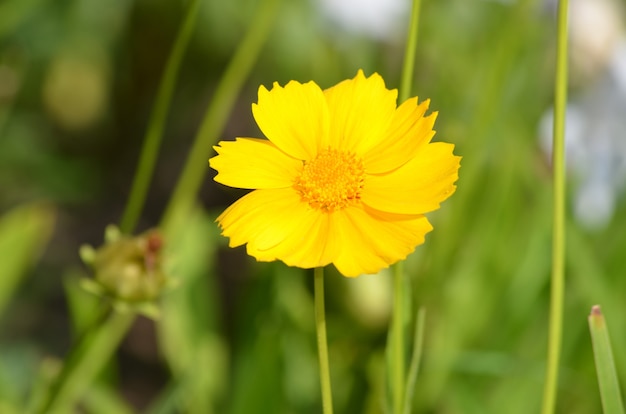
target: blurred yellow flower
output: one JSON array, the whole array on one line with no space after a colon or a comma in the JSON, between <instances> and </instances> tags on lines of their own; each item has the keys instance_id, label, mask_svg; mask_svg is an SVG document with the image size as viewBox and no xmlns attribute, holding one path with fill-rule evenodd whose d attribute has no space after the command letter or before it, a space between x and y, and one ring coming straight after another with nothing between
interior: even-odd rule
<instances>
[{"instance_id":1,"label":"blurred yellow flower","mask_svg":"<svg viewBox=\"0 0 626 414\"><path fill-rule=\"evenodd\" d=\"M258 103L251 106L254 118L267 139L245 138L220 142L215 148L218 154L210 160L211 167L218 171L215 181L229 186L255 190L240 198L216 219L233 248L247 243L247 253L261 261L281 260L288 265L305 268L320 267L333 263L342 274L350 277L376 272L404 258L425 240L423 236L433 228L424 214L439 208L439 204L454 192L460 159L452 153L454 145L445 143L431 143L436 113L424 117L429 104L428 100L418 105L417 98L411 98L396 108L397 91L386 89L383 79L376 73L367 78L360 70L355 78L344 81L324 91L313 81L303 84L291 80L284 88L275 83L270 91L261 85L258 94Z\"/></svg>"}]
</instances>

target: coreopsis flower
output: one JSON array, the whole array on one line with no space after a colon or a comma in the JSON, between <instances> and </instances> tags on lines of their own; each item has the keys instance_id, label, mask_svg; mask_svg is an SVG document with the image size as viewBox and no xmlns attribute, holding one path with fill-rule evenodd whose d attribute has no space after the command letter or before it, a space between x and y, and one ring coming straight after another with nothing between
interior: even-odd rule
<instances>
[{"instance_id":1,"label":"coreopsis flower","mask_svg":"<svg viewBox=\"0 0 626 414\"><path fill-rule=\"evenodd\" d=\"M430 101L420 103L413 97L396 107L397 91L387 89L382 78L376 73L367 78L360 70L355 77L323 91L315 82L301 83L292 81L282 88L277 82L270 91L261 85L258 94L258 103L251 106L254 118L267 139L245 138L220 142L215 148L218 154L210 160L211 167L218 171L215 181L229 186L253 190L228 207L217 219L223 235L230 238L230 247L247 244L247 253L261 261L281 260L288 265L304 268L322 267L331 263L345 276L375 273L404 258L423 242L425 234L433 228L424 214L437 209L455 190L460 158L453 155L453 144L431 142L436 113L425 116Z\"/></svg>"}]
</instances>

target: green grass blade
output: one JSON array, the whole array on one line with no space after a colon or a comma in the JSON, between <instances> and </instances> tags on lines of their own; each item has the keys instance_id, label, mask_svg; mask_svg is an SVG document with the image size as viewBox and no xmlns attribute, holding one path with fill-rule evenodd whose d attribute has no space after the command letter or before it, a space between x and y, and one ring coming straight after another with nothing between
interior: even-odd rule
<instances>
[{"instance_id":1,"label":"green grass blade","mask_svg":"<svg viewBox=\"0 0 626 414\"><path fill-rule=\"evenodd\" d=\"M409 370L407 379L406 390L404 405L404 414L411 414L415 388L419 372L423 349L423 345L425 322L426 310L424 307L420 307L416 317L416 324L414 329L413 348Z\"/></svg>"},{"instance_id":2,"label":"green grass blade","mask_svg":"<svg viewBox=\"0 0 626 414\"><path fill-rule=\"evenodd\" d=\"M161 227L167 229L180 217L184 217L190 210L205 177L209 159L213 150L212 146L218 141L220 134L224 128L244 82L250 73L273 26L275 18L279 9L280 0L266 0L261 2L247 33L234 54L219 83L211 103L207 109L189 155L164 214ZM174 211L180 211L179 215L175 215Z\"/></svg>"},{"instance_id":3,"label":"green grass blade","mask_svg":"<svg viewBox=\"0 0 626 414\"><path fill-rule=\"evenodd\" d=\"M166 121L182 60L188 44L194 30L200 5L200 0L193 0L188 7L184 21L181 27L170 55L160 84L158 94L146 133L139 162L130 193L129 199L122 217L120 227L124 233L132 233L142 211L156 163Z\"/></svg>"},{"instance_id":4,"label":"green grass blade","mask_svg":"<svg viewBox=\"0 0 626 414\"><path fill-rule=\"evenodd\" d=\"M419 23L421 0L413 0L412 4L411 17L409 31L407 35L407 43L405 49L405 54L401 78L398 101L401 103L411 97L412 85L413 76L415 76L414 71L416 56Z\"/></svg>"},{"instance_id":5,"label":"green grass blade","mask_svg":"<svg viewBox=\"0 0 626 414\"><path fill-rule=\"evenodd\" d=\"M66 359L65 366L44 407L42 413L69 411L88 388L91 382L111 356L135 319L135 314L131 312L120 312L112 311L102 323L94 327L92 331L86 333L84 338L77 345Z\"/></svg>"},{"instance_id":6,"label":"green grass blade","mask_svg":"<svg viewBox=\"0 0 626 414\"><path fill-rule=\"evenodd\" d=\"M617 375L606 322L599 305L592 306L591 313L588 318L592 341L603 410L604 414L617 414L624 413L623 404Z\"/></svg>"}]
</instances>

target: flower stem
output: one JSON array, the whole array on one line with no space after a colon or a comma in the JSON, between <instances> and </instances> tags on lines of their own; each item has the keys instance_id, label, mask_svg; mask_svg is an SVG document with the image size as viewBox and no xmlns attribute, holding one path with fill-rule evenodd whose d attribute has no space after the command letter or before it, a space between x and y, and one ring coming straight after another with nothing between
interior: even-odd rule
<instances>
[{"instance_id":1,"label":"flower stem","mask_svg":"<svg viewBox=\"0 0 626 414\"><path fill-rule=\"evenodd\" d=\"M402 414L405 393L406 363L404 343L404 280L403 262L398 262L394 267L393 279L394 287L393 317L392 324L392 369L391 373L392 377L392 390L393 414Z\"/></svg>"},{"instance_id":2,"label":"flower stem","mask_svg":"<svg viewBox=\"0 0 626 414\"><path fill-rule=\"evenodd\" d=\"M555 410L558 379L558 373L562 336L563 309L565 277L564 273L565 257L565 202L564 135L567 95L567 22L568 0L559 0L557 26L557 51L553 140L553 154L552 158L553 170L553 227L552 260L551 291L548 348L546 374L543 399L542 414L552 414Z\"/></svg>"},{"instance_id":3,"label":"flower stem","mask_svg":"<svg viewBox=\"0 0 626 414\"><path fill-rule=\"evenodd\" d=\"M186 12L186 16L175 41L174 46L170 54L160 83L154 108L146 132L137 169L131 189L130 196L121 219L120 229L124 233L132 233L143 208L161 143L165 124L181 62L195 26L196 19L200 5L200 0L192 0Z\"/></svg>"},{"instance_id":4,"label":"flower stem","mask_svg":"<svg viewBox=\"0 0 626 414\"><path fill-rule=\"evenodd\" d=\"M132 324L136 315L132 312L118 312L111 309L105 316L104 320L94 325L91 331L87 332L81 339L66 360L58 379L42 409L42 413L71 411L72 406L90 384L95 377L109 359Z\"/></svg>"},{"instance_id":5,"label":"flower stem","mask_svg":"<svg viewBox=\"0 0 626 414\"><path fill-rule=\"evenodd\" d=\"M393 277L394 281L394 302L391 338L392 354L391 370L392 404L394 414L402 414L406 390L406 366L404 332L404 323L405 319L404 310L404 268L403 263L399 262L394 267ZM409 29L406 46L400 85L399 90L399 102L403 102L411 96L416 54L421 0L413 0Z\"/></svg>"},{"instance_id":6,"label":"flower stem","mask_svg":"<svg viewBox=\"0 0 626 414\"><path fill-rule=\"evenodd\" d=\"M415 64L417 45L419 22L421 0L413 0L410 24L405 51L399 94L399 102L401 103L408 99L411 95L413 77Z\"/></svg>"},{"instance_id":7,"label":"flower stem","mask_svg":"<svg viewBox=\"0 0 626 414\"><path fill-rule=\"evenodd\" d=\"M330 373L328 357L328 353L326 329L326 324L324 300L324 270L322 267L314 268L314 280L315 314L319 362L321 390L322 396L323 414L332 414L333 410L332 405L332 399Z\"/></svg>"},{"instance_id":8,"label":"flower stem","mask_svg":"<svg viewBox=\"0 0 626 414\"><path fill-rule=\"evenodd\" d=\"M207 170L207 162L212 150L212 146L217 140L226 123L244 81L250 72L256 60L272 26L278 8L279 0L264 0L261 5L251 26L235 53L218 85L213 98L206 112L183 170L163 217L163 224L166 228L172 225L176 208L176 217L184 217L187 211L191 208Z\"/></svg>"}]
</instances>

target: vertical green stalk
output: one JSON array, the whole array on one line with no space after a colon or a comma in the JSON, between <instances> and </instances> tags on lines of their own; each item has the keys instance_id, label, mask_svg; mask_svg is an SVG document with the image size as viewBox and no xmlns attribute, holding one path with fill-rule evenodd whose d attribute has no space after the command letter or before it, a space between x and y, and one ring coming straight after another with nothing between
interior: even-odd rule
<instances>
[{"instance_id":1,"label":"vertical green stalk","mask_svg":"<svg viewBox=\"0 0 626 414\"><path fill-rule=\"evenodd\" d=\"M592 341L597 374L603 410L604 414L624 414L624 409L617 375L606 322L599 305L593 306L590 314L588 320Z\"/></svg>"},{"instance_id":2,"label":"vertical green stalk","mask_svg":"<svg viewBox=\"0 0 626 414\"><path fill-rule=\"evenodd\" d=\"M72 411L73 405L91 383L92 379L98 374L104 364L108 361L135 319L135 314L129 311L123 313L112 310L106 314L104 321L94 326L79 343L66 360L62 371L45 404L40 413L63 412Z\"/></svg>"},{"instance_id":3,"label":"vertical green stalk","mask_svg":"<svg viewBox=\"0 0 626 414\"><path fill-rule=\"evenodd\" d=\"M411 95L416 55L419 23L421 0L413 0L412 5L411 17L405 52L399 92L399 102L401 103L408 99Z\"/></svg>"},{"instance_id":4,"label":"vertical green stalk","mask_svg":"<svg viewBox=\"0 0 626 414\"><path fill-rule=\"evenodd\" d=\"M392 405L394 414L402 414L405 400L406 386L406 367L404 325L405 318L404 311L404 264L400 262L395 265L393 270L394 298L391 340L392 352L391 371L390 369L392 392ZM413 0L409 29L399 91L399 103L403 102L410 97L414 72L417 43L420 8L420 0Z\"/></svg>"},{"instance_id":5,"label":"vertical green stalk","mask_svg":"<svg viewBox=\"0 0 626 414\"><path fill-rule=\"evenodd\" d=\"M207 163L214 145L225 125L244 81L250 72L270 31L278 8L279 0L264 0L261 5L251 26L225 71L212 100L207 110L184 168L165 212L163 220L164 227L169 227L173 219L174 209L180 209L176 212L181 216L192 206L207 170Z\"/></svg>"},{"instance_id":6,"label":"vertical green stalk","mask_svg":"<svg viewBox=\"0 0 626 414\"><path fill-rule=\"evenodd\" d=\"M330 373L328 357L324 297L324 270L322 267L314 268L314 290L315 312L316 327L318 348L320 379L322 397L323 411L324 414L332 414L333 410L332 405L332 399Z\"/></svg>"},{"instance_id":7,"label":"vertical green stalk","mask_svg":"<svg viewBox=\"0 0 626 414\"><path fill-rule=\"evenodd\" d=\"M414 333L413 350L409 370L405 397L404 402L404 407L403 414L410 414L412 406L413 399L416 381L418 376L423 348L423 343L425 324L426 309L422 306L418 312L416 319L416 324Z\"/></svg>"},{"instance_id":8,"label":"vertical green stalk","mask_svg":"<svg viewBox=\"0 0 626 414\"><path fill-rule=\"evenodd\" d=\"M394 266L393 281L393 290L394 294L393 311L391 343L392 349L392 368L391 372L392 398L393 414L402 414L402 408L404 400L406 381L405 334L404 336L404 322L405 318L404 311L404 281L405 277L404 272L404 262L399 262Z\"/></svg>"},{"instance_id":9,"label":"vertical green stalk","mask_svg":"<svg viewBox=\"0 0 626 414\"><path fill-rule=\"evenodd\" d=\"M144 206L147 193L156 162L166 120L178 74L184 54L194 29L197 15L200 8L200 0L192 0L187 10L183 23L175 41L174 46L170 54L160 83L154 108L150 118L144 139L139 162L131 189L130 196L121 219L120 229L124 233L132 233Z\"/></svg>"},{"instance_id":10,"label":"vertical green stalk","mask_svg":"<svg viewBox=\"0 0 626 414\"><path fill-rule=\"evenodd\" d=\"M549 414L555 411L558 378L558 373L562 336L563 309L565 276L564 272L565 258L565 182L564 135L567 95L567 62L568 58L567 43L567 24L568 0L560 0L558 6L557 29L557 51L553 137L553 154L552 158L553 170L553 229L551 292L547 364L543 399L542 414Z\"/></svg>"}]
</instances>

